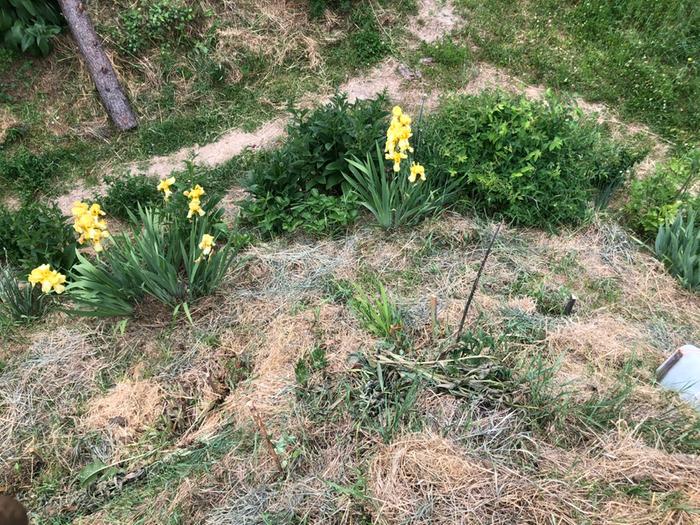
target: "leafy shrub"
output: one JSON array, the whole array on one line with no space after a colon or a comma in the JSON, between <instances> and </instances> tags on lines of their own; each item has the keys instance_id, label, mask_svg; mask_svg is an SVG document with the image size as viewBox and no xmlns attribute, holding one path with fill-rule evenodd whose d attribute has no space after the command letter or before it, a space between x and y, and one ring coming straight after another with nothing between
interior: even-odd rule
<instances>
[{"instance_id":1,"label":"leafy shrub","mask_svg":"<svg viewBox=\"0 0 700 525\"><path fill-rule=\"evenodd\" d=\"M366 100L349 103L345 95L337 94L329 103L310 112L306 110L294 111L292 121L287 130L288 135L284 145L263 158L254 166L249 190L255 195L264 196L270 193L289 197L293 200L314 188L326 194L339 194L347 166L346 158L351 155L362 156L374 146L375 141L381 138L384 132L384 125L386 98L382 96L372 100Z\"/></svg>"},{"instance_id":2,"label":"leafy shrub","mask_svg":"<svg viewBox=\"0 0 700 525\"><path fill-rule=\"evenodd\" d=\"M653 174L643 179L633 181L631 185L629 200L624 209L625 220L629 226L646 241L650 241L654 239L661 225L673 221L678 211L683 207L689 207L700 211L700 198L689 195L689 190L700 176L700 150L696 150L686 155L671 159L657 168Z\"/></svg>"},{"instance_id":3,"label":"leafy shrub","mask_svg":"<svg viewBox=\"0 0 700 525\"><path fill-rule=\"evenodd\" d=\"M695 209L679 213L673 222L666 222L659 227L655 245L656 256L665 263L671 273L677 277L685 287L691 290L700 290L700 226L696 223L699 215Z\"/></svg>"},{"instance_id":4,"label":"leafy shrub","mask_svg":"<svg viewBox=\"0 0 700 525\"><path fill-rule=\"evenodd\" d=\"M356 198L352 195L335 196L321 194L315 187L305 199L293 202L287 197L268 194L265 197L244 201L242 205L242 217L245 222L256 225L262 234L267 235L285 232L289 233L299 230L315 235L329 234L334 235L343 231L356 220L358 215Z\"/></svg>"},{"instance_id":5,"label":"leafy shrub","mask_svg":"<svg viewBox=\"0 0 700 525\"><path fill-rule=\"evenodd\" d=\"M58 208L54 205L49 206L38 202L23 205L15 212L4 211L0 213L0 224L2 228L0 235L3 251L2 256L6 258L8 262L28 270L43 264L48 264L57 269L68 269L74 260L76 243L72 228L68 225L66 219Z\"/></svg>"},{"instance_id":6,"label":"leafy shrub","mask_svg":"<svg viewBox=\"0 0 700 525\"><path fill-rule=\"evenodd\" d=\"M51 304L51 296L41 293L41 289L20 281L9 267L0 267L0 318L5 324L27 323L40 318L45 314Z\"/></svg>"},{"instance_id":7,"label":"leafy shrub","mask_svg":"<svg viewBox=\"0 0 700 525\"><path fill-rule=\"evenodd\" d=\"M133 54L137 54L152 45L168 42L179 41L185 38L188 27L197 17L197 13L194 8L178 0L157 0L153 2L146 2L142 0L137 7L124 11L120 16L120 32L117 39L123 49Z\"/></svg>"},{"instance_id":8,"label":"leafy shrub","mask_svg":"<svg viewBox=\"0 0 700 525\"><path fill-rule=\"evenodd\" d=\"M428 160L425 167L434 175L446 178L463 175L463 194L471 205L490 214L501 215L521 225L552 228L564 224L578 224L590 216L591 200L601 189L618 186L636 158L634 154L611 140L600 126L582 116L579 110L565 106L548 93L545 102L531 101L524 97L515 97L498 92L487 92L478 96L460 96L447 99L429 120L422 140Z\"/></svg>"},{"instance_id":9,"label":"leafy shrub","mask_svg":"<svg viewBox=\"0 0 700 525\"><path fill-rule=\"evenodd\" d=\"M0 37L6 47L36 55L40 54L45 56L51 52L51 39L60 32L63 21L58 4L53 0L0 0Z\"/></svg>"},{"instance_id":10,"label":"leafy shrub","mask_svg":"<svg viewBox=\"0 0 700 525\"><path fill-rule=\"evenodd\" d=\"M348 168L347 157L364 155L383 136L386 98L382 96L375 99L349 103L344 95L336 95L329 104L311 111L294 111L286 141L282 147L264 154L255 159L247 186L255 198L243 204L243 217L247 221L258 225L262 232L268 234L299 229L316 234L322 231L335 233L355 220L357 214L354 208L355 200L347 196L342 197L343 174Z\"/></svg>"},{"instance_id":11,"label":"leafy shrub","mask_svg":"<svg viewBox=\"0 0 700 525\"><path fill-rule=\"evenodd\" d=\"M110 215L123 220L129 219L130 215L138 214L139 207L155 209L162 204L163 198L157 189L158 180L144 175L130 175L125 177L116 177L108 176L104 178L107 185L107 191L105 197L97 198L102 204L103 208L109 210Z\"/></svg>"},{"instance_id":12,"label":"leafy shrub","mask_svg":"<svg viewBox=\"0 0 700 525\"><path fill-rule=\"evenodd\" d=\"M170 206L160 212L142 208L131 220L135 225L130 233L121 233L112 237L111 244L98 259L92 260L78 254L78 263L72 269L68 292L76 307L73 312L79 315L102 317L131 315L135 305L147 295L167 306L177 309L183 307L187 313L189 303L213 292L222 280L235 257L235 250L232 243L224 240L228 233L220 220L222 212L216 199L211 199L202 206L206 209L205 215L189 221L184 218L187 208ZM199 245L205 233L212 235L219 244L209 257L205 257Z\"/></svg>"}]
</instances>

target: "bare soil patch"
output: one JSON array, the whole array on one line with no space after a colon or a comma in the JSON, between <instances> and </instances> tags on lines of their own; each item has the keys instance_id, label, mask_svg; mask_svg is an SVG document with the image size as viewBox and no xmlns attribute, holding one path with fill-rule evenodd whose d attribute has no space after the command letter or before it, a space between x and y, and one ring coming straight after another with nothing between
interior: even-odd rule
<instances>
[{"instance_id":1,"label":"bare soil patch","mask_svg":"<svg viewBox=\"0 0 700 525\"><path fill-rule=\"evenodd\" d=\"M413 18L409 26L409 30L420 40L430 43L434 42L440 39L458 26L462 21L461 17L455 12L454 7L449 0L423 0L418 3L418 13L417 17Z\"/></svg>"}]
</instances>

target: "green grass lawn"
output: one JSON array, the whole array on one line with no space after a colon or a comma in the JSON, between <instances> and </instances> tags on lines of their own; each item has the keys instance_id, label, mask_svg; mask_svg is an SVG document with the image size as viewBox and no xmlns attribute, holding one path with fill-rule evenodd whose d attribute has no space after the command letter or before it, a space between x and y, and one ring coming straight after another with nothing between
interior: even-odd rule
<instances>
[{"instance_id":1,"label":"green grass lawn","mask_svg":"<svg viewBox=\"0 0 700 525\"><path fill-rule=\"evenodd\" d=\"M663 136L679 144L696 142L699 138L700 104L700 3L689 0L659 2L651 0L590 0L578 2L563 2L552 0L536 0L525 2L510 0L457 0L468 22L467 29L468 35L478 47L476 57L506 67L534 82L539 82L554 88L580 93L589 100L605 102L620 112L624 118L646 124Z\"/></svg>"}]
</instances>

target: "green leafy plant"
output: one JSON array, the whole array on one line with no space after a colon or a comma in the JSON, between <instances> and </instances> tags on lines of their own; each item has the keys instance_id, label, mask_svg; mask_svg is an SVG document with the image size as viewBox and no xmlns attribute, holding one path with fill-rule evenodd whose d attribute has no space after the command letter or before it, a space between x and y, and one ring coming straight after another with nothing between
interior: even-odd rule
<instances>
[{"instance_id":1,"label":"green leafy plant","mask_svg":"<svg viewBox=\"0 0 700 525\"><path fill-rule=\"evenodd\" d=\"M236 251L233 243L225 240L226 234L223 224L216 222L220 217L216 200L210 200L207 214L190 222L182 217L181 209L157 211L142 209L131 220L134 225L130 234L123 233L113 236L111 244L97 259L91 260L81 255L71 272L71 283L68 287L69 296L76 306L73 312L80 315L101 317L130 315L135 305L147 295L167 306L175 309L184 308L187 312L190 303L215 291L234 260ZM213 234L216 246L212 254L207 257L199 246L204 234Z\"/></svg>"},{"instance_id":2,"label":"green leafy plant","mask_svg":"<svg viewBox=\"0 0 700 525\"><path fill-rule=\"evenodd\" d=\"M696 210L689 210L678 213L674 221L662 224L659 228L655 244L655 250L657 257L665 263L670 272L680 280L684 287L696 291L700 290L700 228L696 222L699 214Z\"/></svg>"},{"instance_id":3,"label":"green leafy plant","mask_svg":"<svg viewBox=\"0 0 700 525\"><path fill-rule=\"evenodd\" d=\"M673 221L680 208L693 208L700 211L700 198L692 194L691 190L696 182L700 177L700 150L694 150L685 155L671 159L657 168L654 173L643 179L633 181L631 185L629 199L623 210L625 222L630 227L646 241L652 241L655 237L662 224Z\"/></svg>"},{"instance_id":4,"label":"green leafy plant","mask_svg":"<svg viewBox=\"0 0 700 525\"><path fill-rule=\"evenodd\" d=\"M106 176L105 181L107 185L107 191L104 197L97 197L96 200L100 201L104 209L108 210L111 216L124 220L129 219L130 215L138 214L139 207L154 209L160 207L163 202L163 197L157 189L158 180L144 175L130 175L123 177Z\"/></svg>"},{"instance_id":5,"label":"green leafy plant","mask_svg":"<svg viewBox=\"0 0 700 525\"><path fill-rule=\"evenodd\" d=\"M250 224L254 224L262 234L267 235L278 233L289 233L300 230L313 235L334 235L343 231L355 221L358 215L356 197L351 194L337 196L325 195L313 188L306 199L293 202L287 197L268 195L263 198L243 201L241 210L243 220Z\"/></svg>"},{"instance_id":6,"label":"green leafy plant","mask_svg":"<svg viewBox=\"0 0 700 525\"><path fill-rule=\"evenodd\" d=\"M61 32L63 21L59 6L55 0L0 0L0 37L6 47L35 55L48 55L51 50L51 41L54 36Z\"/></svg>"},{"instance_id":7,"label":"green leafy plant","mask_svg":"<svg viewBox=\"0 0 700 525\"><path fill-rule=\"evenodd\" d=\"M11 153L0 149L0 180L17 191L24 200L31 200L39 193L51 195L55 186L54 181L63 171L68 164L75 161L78 155L76 151L69 149L57 148L40 154L36 154L21 145Z\"/></svg>"},{"instance_id":8,"label":"green leafy plant","mask_svg":"<svg viewBox=\"0 0 700 525\"><path fill-rule=\"evenodd\" d=\"M29 270L42 264L48 264L57 269L68 269L74 260L76 243L74 232L59 209L54 205L46 205L39 202L26 204L16 211L5 211L0 212L2 251L0 258L5 258L8 262L25 270Z\"/></svg>"},{"instance_id":9,"label":"green leafy plant","mask_svg":"<svg viewBox=\"0 0 700 525\"><path fill-rule=\"evenodd\" d=\"M370 297L368 293L359 286L355 285L354 295L350 302L351 307L358 317L367 331L376 336L388 339L396 339L397 335L402 331L403 325L402 317L398 308L390 299L383 284L376 282L376 293L374 297Z\"/></svg>"},{"instance_id":10,"label":"green leafy plant","mask_svg":"<svg viewBox=\"0 0 700 525\"><path fill-rule=\"evenodd\" d=\"M464 204L493 215L501 215L521 225L552 228L565 224L577 224L587 219L592 211L591 199L602 189L618 186L636 158L634 154L611 140L600 126L584 117L578 109L565 106L549 93L543 103L498 92L487 92L478 96L457 96L446 100L435 114L428 119L423 137L422 157L426 159L426 168L436 177L461 177Z\"/></svg>"},{"instance_id":11,"label":"green leafy plant","mask_svg":"<svg viewBox=\"0 0 700 525\"><path fill-rule=\"evenodd\" d=\"M137 54L152 45L168 42L173 43L178 43L182 40L186 39L188 27L196 20L198 13L194 8L181 1L175 0L157 0L153 2L146 2L142 0L136 7L122 12L119 19L120 25L120 32L117 39L123 49L133 54Z\"/></svg>"},{"instance_id":12,"label":"green leafy plant","mask_svg":"<svg viewBox=\"0 0 700 525\"><path fill-rule=\"evenodd\" d=\"M366 100L349 103L345 95L338 94L326 105L312 111L302 110L292 112L292 121L287 129L287 139L282 147L259 159L253 167L249 185L250 191L257 196L265 196L270 193L276 196L287 196L297 202L304 193L316 188L319 192L338 195L341 191L343 174L347 169L347 157L364 155L384 133L384 125L386 99L382 96L372 100Z\"/></svg>"},{"instance_id":13,"label":"green leafy plant","mask_svg":"<svg viewBox=\"0 0 700 525\"><path fill-rule=\"evenodd\" d=\"M428 182L410 183L405 167L403 172L395 173L387 168L384 156L378 143L375 143L375 155L367 154L364 162L354 158L349 158L349 172L345 177L349 185L358 195L360 204L372 213L381 227L387 229L416 224L427 216L438 213L455 198L457 187L456 179L446 181L441 189Z\"/></svg>"},{"instance_id":14,"label":"green leafy plant","mask_svg":"<svg viewBox=\"0 0 700 525\"><path fill-rule=\"evenodd\" d=\"M565 286L559 286L546 282L544 278L541 274L532 274L525 272L521 272L517 277L511 288L511 292L517 295L526 295L534 300L538 312L545 315L550 315L557 316L562 315L566 304L571 295L571 290Z\"/></svg>"},{"instance_id":15,"label":"green leafy plant","mask_svg":"<svg viewBox=\"0 0 700 525\"><path fill-rule=\"evenodd\" d=\"M49 295L41 293L41 289L19 280L12 269L8 266L2 266L0 270L0 316L4 323L12 324L27 323L39 319L45 315L52 301Z\"/></svg>"},{"instance_id":16,"label":"green leafy plant","mask_svg":"<svg viewBox=\"0 0 700 525\"><path fill-rule=\"evenodd\" d=\"M376 99L349 103L344 95L336 95L329 104L312 111L295 111L283 146L255 159L247 185L254 197L243 204L243 217L250 223L257 225L263 233L268 234L300 229L315 234L337 232L353 222L357 215L354 196L343 194L344 174L348 169L347 156L364 155L384 133L385 97L381 96Z\"/></svg>"}]
</instances>

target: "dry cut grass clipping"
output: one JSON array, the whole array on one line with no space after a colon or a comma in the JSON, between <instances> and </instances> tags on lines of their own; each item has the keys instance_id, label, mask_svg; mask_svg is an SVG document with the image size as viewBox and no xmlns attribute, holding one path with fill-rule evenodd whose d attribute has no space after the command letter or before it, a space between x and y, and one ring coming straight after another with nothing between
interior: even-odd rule
<instances>
[{"instance_id":1,"label":"dry cut grass clipping","mask_svg":"<svg viewBox=\"0 0 700 525\"><path fill-rule=\"evenodd\" d=\"M242 312L242 320L248 314L250 324L257 324L259 337L254 347L252 379L238 389L226 400L226 404L234 413L237 421L242 424L250 423L250 414L245 407L252 403L265 419L291 412L291 404L294 398L293 392L296 382L294 369L297 362L311 351L316 344L325 348L330 372L341 372L345 367L346 359L351 353L372 344L372 339L357 327L345 308L335 305L323 304L315 311L309 310L293 315L279 313L266 324L261 325L262 318L254 322L254 316L259 316L259 311Z\"/></svg>"},{"instance_id":2,"label":"dry cut grass clipping","mask_svg":"<svg viewBox=\"0 0 700 525\"><path fill-rule=\"evenodd\" d=\"M602 450L565 453L558 449L547 449L540 466L543 476L522 473L513 468L484 459L482 454L471 453L449 440L430 433L412 434L382 449L370 464L369 485L377 501L379 522L391 524L430 524L437 525L498 523L503 524L556 524L576 525L584 522L600 524L698 524L698 515L663 503L653 498L634 498L614 489L623 485L629 487L646 480L650 487L663 492L679 491L691 508L699 503L700 465L693 456L667 454L647 447L628 434L618 434L606 437ZM612 487L612 496L603 495L602 489ZM596 494L602 501L597 505L591 494Z\"/></svg>"},{"instance_id":3,"label":"dry cut grass clipping","mask_svg":"<svg viewBox=\"0 0 700 525\"><path fill-rule=\"evenodd\" d=\"M139 381L127 381L116 385L106 396L92 399L89 404L88 412L84 420L85 426L89 429L108 433L118 441L124 443L131 442L144 430L154 423L163 410L163 397L160 386L154 381L149 380Z\"/></svg>"},{"instance_id":4,"label":"dry cut grass clipping","mask_svg":"<svg viewBox=\"0 0 700 525\"><path fill-rule=\"evenodd\" d=\"M49 450L53 450L64 437L52 432L51 422L57 418L69 418L75 415L80 399L97 390L96 377L109 365L99 354L101 350L90 343L85 335L69 329L60 328L50 333L43 333L37 336L27 351L9 362L7 368L0 376L0 473L0 485L6 475L10 476L14 464L32 456L34 445L38 442Z\"/></svg>"}]
</instances>

